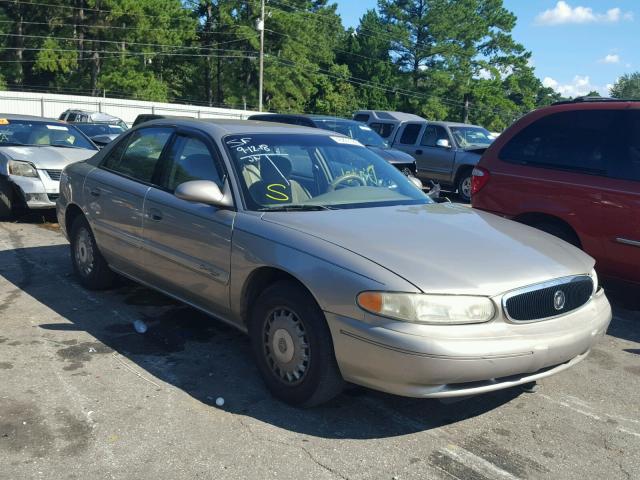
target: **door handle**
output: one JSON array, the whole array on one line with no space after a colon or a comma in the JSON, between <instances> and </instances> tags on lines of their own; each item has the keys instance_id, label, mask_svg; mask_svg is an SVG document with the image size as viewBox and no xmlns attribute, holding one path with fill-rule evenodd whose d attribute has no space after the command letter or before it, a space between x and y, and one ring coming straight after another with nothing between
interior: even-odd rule
<instances>
[{"instance_id":1,"label":"door handle","mask_svg":"<svg viewBox=\"0 0 640 480\"><path fill-rule=\"evenodd\" d=\"M420 148L418 151L417 149L415 153L418 155L422 155L423 153L423 152Z\"/></svg>"},{"instance_id":2,"label":"door handle","mask_svg":"<svg viewBox=\"0 0 640 480\"><path fill-rule=\"evenodd\" d=\"M100 189L98 188L94 188L90 190L90 195L94 197L99 197L101 193Z\"/></svg>"},{"instance_id":3,"label":"door handle","mask_svg":"<svg viewBox=\"0 0 640 480\"><path fill-rule=\"evenodd\" d=\"M152 221L161 221L163 217L161 211L157 209L153 208L150 208L148 214Z\"/></svg>"}]
</instances>

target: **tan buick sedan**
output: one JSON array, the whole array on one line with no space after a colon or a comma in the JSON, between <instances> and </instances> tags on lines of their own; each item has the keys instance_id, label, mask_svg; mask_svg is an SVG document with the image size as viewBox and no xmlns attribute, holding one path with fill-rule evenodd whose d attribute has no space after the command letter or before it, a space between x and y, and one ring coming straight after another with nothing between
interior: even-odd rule
<instances>
[{"instance_id":1,"label":"tan buick sedan","mask_svg":"<svg viewBox=\"0 0 640 480\"><path fill-rule=\"evenodd\" d=\"M258 122L167 119L146 123L126 133L89 160L68 166L62 174L58 218L70 241L73 266L80 281L89 288L109 287L116 272L175 297L249 334L257 366L269 390L280 399L296 405L317 405L337 395L346 381L409 397L450 397L477 394L528 383L569 368L584 359L610 322L612 311L593 270L594 260L565 242L531 228L461 206L434 203L406 177L358 142L330 131Z\"/></svg>"}]
</instances>

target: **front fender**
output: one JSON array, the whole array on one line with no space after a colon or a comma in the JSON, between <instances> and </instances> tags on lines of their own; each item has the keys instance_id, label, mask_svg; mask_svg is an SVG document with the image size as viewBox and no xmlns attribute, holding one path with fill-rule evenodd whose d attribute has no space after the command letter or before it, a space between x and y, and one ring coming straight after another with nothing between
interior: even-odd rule
<instances>
[{"instance_id":1,"label":"front fender","mask_svg":"<svg viewBox=\"0 0 640 480\"><path fill-rule=\"evenodd\" d=\"M295 278L309 290L322 310L344 316L364 321L364 313L355 303L356 295L364 290L388 290L420 293L418 289L392 272L366 259L335 245L295 230L265 222L257 215L241 214L237 217L232 241L230 299L233 322L243 325L242 308L247 283L253 272L262 267L271 267L287 273Z\"/></svg>"}]
</instances>

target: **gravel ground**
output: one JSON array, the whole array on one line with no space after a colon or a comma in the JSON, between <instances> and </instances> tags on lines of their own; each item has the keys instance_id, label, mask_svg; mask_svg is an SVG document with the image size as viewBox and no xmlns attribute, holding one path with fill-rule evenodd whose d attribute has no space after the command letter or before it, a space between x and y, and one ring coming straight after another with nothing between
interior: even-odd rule
<instances>
[{"instance_id":1,"label":"gravel ground","mask_svg":"<svg viewBox=\"0 0 640 480\"><path fill-rule=\"evenodd\" d=\"M608 334L583 364L543 381L538 392L530 395L518 389L452 402L400 398L354 387L326 406L309 410L292 409L270 398L251 361L247 338L233 329L149 290L126 281L116 290L97 293L83 290L72 277L67 243L54 224L34 218L15 223L0 223L0 478L5 479L259 479L536 479L640 479L640 302L633 295L613 295L615 317ZM139 318L148 322L149 330L143 336L135 332L131 324ZM224 406L216 406L217 397L224 397Z\"/></svg>"}]
</instances>

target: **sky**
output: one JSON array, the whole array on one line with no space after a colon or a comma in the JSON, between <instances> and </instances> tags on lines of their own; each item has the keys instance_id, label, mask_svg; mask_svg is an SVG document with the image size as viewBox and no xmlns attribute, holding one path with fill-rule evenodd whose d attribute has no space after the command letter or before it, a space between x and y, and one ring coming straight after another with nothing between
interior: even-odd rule
<instances>
[{"instance_id":1,"label":"sky","mask_svg":"<svg viewBox=\"0 0 640 480\"><path fill-rule=\"evenodd\" d=\"M640 70L640 0L504 0L504 5L517 16L518 20L513 33L514 38L532 52L532 61L536 74L546 86L552 87L564 96L579 96L595 90L606 96L611 85L623 74ZM377 7L377 0L335 0L344 25L356 27L361 16L369 9Z\"/></svg>"}]
</instances>

